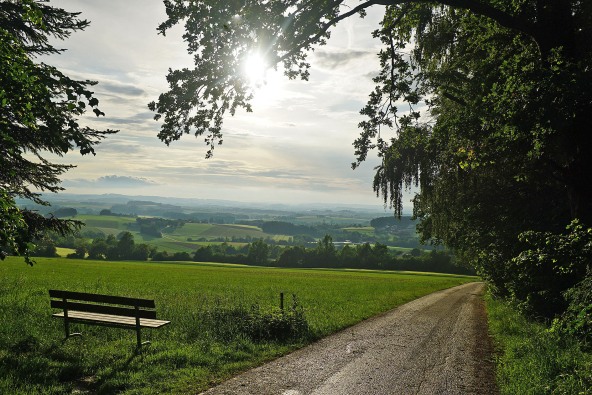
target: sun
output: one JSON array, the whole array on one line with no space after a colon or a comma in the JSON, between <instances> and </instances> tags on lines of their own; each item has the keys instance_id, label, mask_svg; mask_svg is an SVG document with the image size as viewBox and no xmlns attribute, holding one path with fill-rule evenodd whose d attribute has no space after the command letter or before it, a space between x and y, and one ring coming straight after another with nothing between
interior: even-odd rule
<instances>
[{"instance_id":1,"label":"sun","mask_svg":"<svg viewBox=\"0 0 592 395\"><path fill-rule=\"evenodd\" d=\"M243 73L246 78L249 85L253 88L261 87L265 83L266 73L269 66L266 61L264 57L257 53L251 53L246 57L242 69Z\"/></svg>"},{"instance_id":2,"label":"sun","mask_svg":"<svg viewBox=\"0 0 592 395\"><path fill-rule=\"evenodd\" d=\"M250 89L254 96L251 103L264 108L269 107L281 97L285 94L284 89L284 84L282 81L282 76L275 67L272 66L267 58L259 52L250 52L243 60L240 66L242 75L247 85Z\"/></svg>"}]
</instances>

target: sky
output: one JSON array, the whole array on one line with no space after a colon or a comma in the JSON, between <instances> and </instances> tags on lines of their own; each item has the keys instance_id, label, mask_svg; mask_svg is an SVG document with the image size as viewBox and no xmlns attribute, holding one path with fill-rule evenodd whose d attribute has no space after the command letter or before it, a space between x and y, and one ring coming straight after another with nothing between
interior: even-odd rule
<instances>
[{"instance_id":1,"label":"sky","mask_svg":"<svg viewBox=\"0 0 592 395\"><path fill-rule=\"evenodd\" d=\"M75 78L96 80L100 83L93 88L106 116L98 119L91 113L84 120L89 126L121 130L118 134L110 136L96 148L96 156L73 153L54 160L78 166L61 177L67 193L149 195L256 202L361 204L383 209L383 201L372 190L373 168L379 163L374 154L355 171L350 164L355 160L353 142L359 134L358 124L363 118L359 113L373 87L371 79L379 70L378 56L381 44L370 33L376 29L384 9L381 5L370 9L366 18L350 17L334 28L328 45L316 48L309 59L312 66L309 81L291 81L272 69L265 74L264 84L256 91L252 114L240 111L233 117L227 116L223 128L224 144L215 148L213 158L205 159L206 147L201 137L187 135L168 147L156 137L162 123L154 120L146 105L167 90L166 71L192 65L182 38L182 26L176 27L164 37L156 32L157 25L167 17L161 0L52 0L51 4L72 11L78 11L92 23L85 31L76 33L55 46L68 49L63 54L41 59Z\"/></svg>"}]
</instances>

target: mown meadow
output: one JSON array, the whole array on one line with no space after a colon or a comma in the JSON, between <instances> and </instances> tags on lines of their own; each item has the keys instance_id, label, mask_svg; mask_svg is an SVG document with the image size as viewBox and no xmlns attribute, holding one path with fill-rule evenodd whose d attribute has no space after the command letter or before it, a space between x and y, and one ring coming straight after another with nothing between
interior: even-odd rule
<instances>
[{"instance_id":1,"label":"mown meadow","mask_svg":"<svg viewBox=\"0 0 592 395\"><path fill-rule=\"evenodd\" d=\"M135 394L166 393L180 394L196 393L241 371L288 352L345 327L431 292L475 280L471 277L425 274L365 271L285 269L192 263L112 262L39 257L33 267L27 266L22 259L7 258L0 266L0 393L12 394L117 393ZM170 320L171 324L158 330L143 330L143 338L153 342L139 353L135 353L135 335L133 331L73 324L73 330L82 331L84 335L63 341L63 321L51 318L48 288L155 299L159 318ZM299 329L286 337L280 332L285 329L283 318L291 313ZM286 312L279 313L279 292L286 293ZM260 326L268 326L269 331L262 331ZM294 306L292 294L297 296Z\"/></svg>"}]
</instances>

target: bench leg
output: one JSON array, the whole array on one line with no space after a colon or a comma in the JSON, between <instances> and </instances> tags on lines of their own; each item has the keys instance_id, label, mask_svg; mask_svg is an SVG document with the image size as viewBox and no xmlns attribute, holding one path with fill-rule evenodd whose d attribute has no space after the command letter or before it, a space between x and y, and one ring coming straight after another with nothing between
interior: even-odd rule
<instances>
[{"instance_id":1,"label":"bench leg","mask_svg":"<svg viewBox=\"0 0 592 395\"><path fill-rule=\"evenodd\" d=\"M69 336L69 322L66 316L64 319L65 336L66 340Z\"/></svg>"},{"instance_id":2,"label":"bench leg","mask_svg":"<svg viewBox=\"0 0 592 395\"><path fill-rule=\"evenodd\" d=\"M68 317L67 298L63 298L62 300L64 305L64 309L63 310L64 314L63 319L64 317L65 336L65 340L72 336L81 336L81 333L76 333L70 334L69 327L70 322L69 321Z\"/></svg>"},{"instance_id":3,"label":"bench leg","mask_svg":"<svg viewBox=\"0 0 592 395\"><path fill-rule=\"evenodd\" d=\"M69 337L80 336L83 334L81 333L70 333L69 327L69 323L70 324L68 319L64 319L65 337L64 341L65 340L69 338Z\"/></svg>"},{"instance_id":4,"label":"bench leg","mask_svg":"<svg viewBox=\"0 0 592 395\"><path fill-rule=\"evenodd\" d=\"M136 312L136 328L137 346L137 350L140 350L142 345L149 344L150 344L150 341L142 342L141 339L141 325L139 315L139 308L136 304L135 308Z\"/></svg>"},{"instance_id":5,"label":"bench leg","mask_svg":"<svg viewBox=\"0 0 592 395\"><path fill-rule=\"evenodd\" d=\"M145 345L152 343L150 341L146 341L142 342L141 337L141 333L139 328L136 329L137 345L137 350L140 351L142 346Z\"/></svg>"}]
</instances>

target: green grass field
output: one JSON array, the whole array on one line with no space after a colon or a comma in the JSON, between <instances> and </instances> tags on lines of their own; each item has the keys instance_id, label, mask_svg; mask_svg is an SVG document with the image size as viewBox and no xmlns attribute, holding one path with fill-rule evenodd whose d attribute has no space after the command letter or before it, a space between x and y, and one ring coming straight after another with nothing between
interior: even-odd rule
<instances>
[{"instance_id":1,"label":"green grass field","mask_svg":"<svg viewBox=\"0 0 592 395\"><path fill-rule=\"evenodd\" d=\"M104 228L108 228L120 230L120 231L127 230L127 224L135 224L136 221L135 218L128 217L112 216L88 215L77 215L74 219L84 222L88 227Z\"/></svg>"},{"instance_id":2,"label":"green grass field","mask_svg":"<svg viewBox=\"0 0 592 395\"><path fill-rule=\"evenodd\" d=\"M195 237L247 237L249 236L258 238L270 236L262 231L259 227L244 225L205 224L197 223L187 223L173 232L172 235Z\"/></svg>"},{"instance_id":3,"label":"green grass field","mask_svg":"<svg viewBox=\"0 0 592 395\"><path fill-rule=\"evenodd\" d=\"M56 249L57 254L61 257L66 257L67 255L75 252L75 249L58 247Z\"/></svg>"},{"instance_id":4,"label":"green grass field","mask_svg":"<svg viewBox=\"0 0 592 395\"><path fill-rule=\"evenodd\" d=\"M0 264L0 312L3 319L0 324L0 393L12 394L117 393L135 394L154 393L196 393L240 371L278 356L328 334L431 292L475 280L470 277L427 274L403 274L384 272L324 270L301 270L187 263L113 262L39 258L33 267L28 267L22 259L8 258ZM143 330L143 336L153 342L140 355L134 354L135 336L133 331L92 326L74 326L74 330L83 330L84 336L63 341L63 322L52 318L47 289L60 289L155 299L159 318L171 320L171 324L158 330ZM292 341L254 340L239 330L224 330L241 324L233 315L241 305L245 312L257 305L263 310L269 311L279 304L279 292L296 293L311 329L308 336Z\"/></svg>"},{"instance_id":5,"label":"green grass field","mask_svg":"<svg viewBox=\"0 0 592 395\"><path fill-rule=\"evenodd\" d=\"M368 236L374 236L375 232L375 228L370 226L366 226L368 227L348 227L342 228L343 231L354 232L362 234Z\"/></svg>"}]
</instances>

